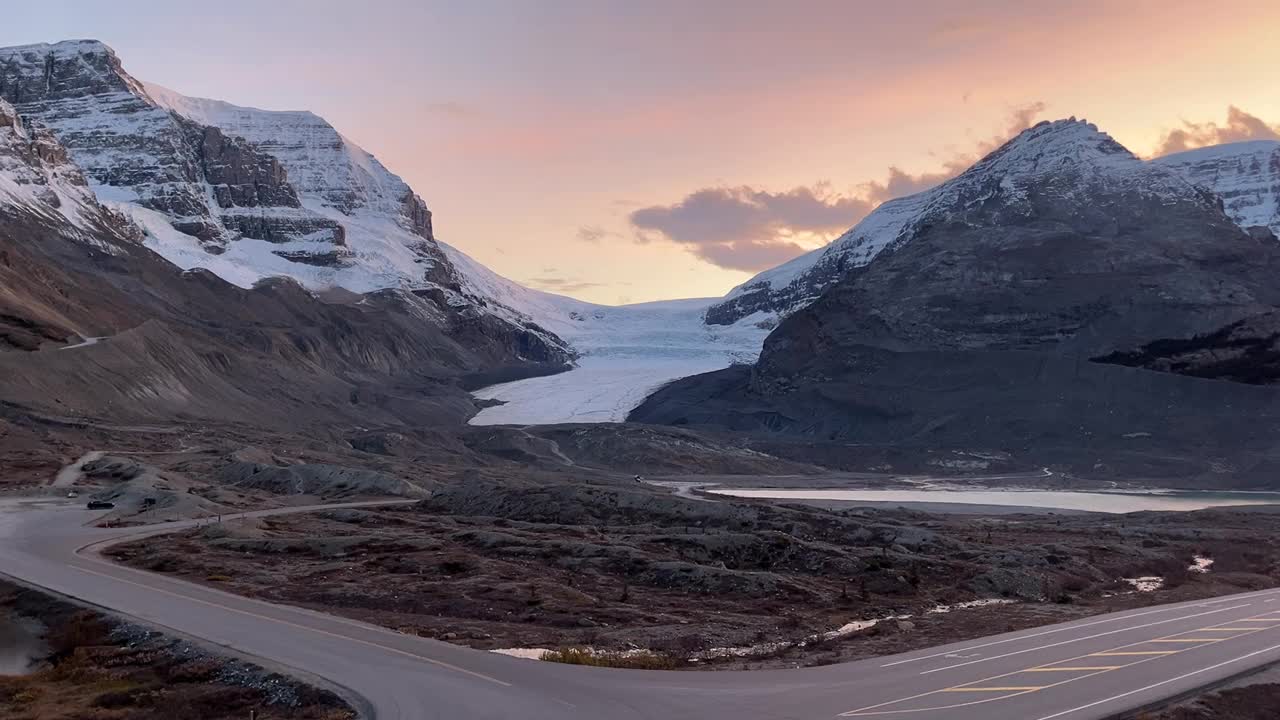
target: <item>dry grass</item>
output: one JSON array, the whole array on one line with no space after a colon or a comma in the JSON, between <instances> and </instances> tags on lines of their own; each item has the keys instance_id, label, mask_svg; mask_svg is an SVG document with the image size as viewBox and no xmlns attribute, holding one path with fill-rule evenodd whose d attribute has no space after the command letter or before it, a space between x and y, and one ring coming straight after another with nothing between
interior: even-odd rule
<instances>
[{"instance_id":1,"label":"dry grass","mask_svg":"<svg viewBox=\"0 0 1280 720\"><path fill-rule=\"evenodd\" d=\"M110 622L93 611L80 609L34 591L16 588L0 581L0 615L13 614L19 606L27 616L38 617L49 629L44 638L51 653L35 671L23 676L0 676L0 719L9 720L243 720L254 709L260 717L299 720L351 720L355 715L328 693L303 686L297 687L297 706L268 705L268 698L258 689L219 682L217 676L226 659L173 654L163 640L146 647L127 646L113 638Z\"/></svg>"}]
</instances>

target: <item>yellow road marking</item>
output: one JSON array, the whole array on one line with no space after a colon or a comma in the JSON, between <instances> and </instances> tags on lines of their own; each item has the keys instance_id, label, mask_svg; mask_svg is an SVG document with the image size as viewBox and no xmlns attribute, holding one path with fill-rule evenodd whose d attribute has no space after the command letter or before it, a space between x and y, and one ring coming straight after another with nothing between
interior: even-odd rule
<instances>
[{"instance_id":1,"label":"yellow road marking","mask_svg":"<svg viewBox=\"0 0 1280 720\"><path fill-rule=\"evenodd\" d=\"M1196 647L1166 651L1128 651L1121 648L1139 647L1148 643L1174 639L1179 636L1195 633L1237 631L1241 634L1225 638L1184 639L1180 642L1194 643L1202 647L1212 643L1243 637L1280 626L1280 617L1265 618L1260 615L1252 618L1227 621L1231 623L1268 623L1246 628L1221 628L1207 627L1171 634L1155 640L1141 641L1120 646L1114 650L1088 654L1057 661L1061 663L1081 660L1091 657L1117 657L1142 656L1134 662L1125 665L1107 666L1058 666L1048 665L1005 673L962 685L927 692L841 713L840 717L847 717L910 714L936 711L1000 701L1104 674L1111 671L1127 668L1166 656L1196 649ZM963 704L899 710L881 709L886 707L936 694L953 692L1006 693ZM1019 686L975 687L976 683L993 681L1027 672L1069 672L1073 670L1086 674L1070 677L1042 686ZM1269 614L1280 614L1279 610Z\"/></svg>"},{"instance_id":2,"label":"yellow road marking","mask_svg":"<svg viewBox=\"0 0 1280 720\"><path fill-rule=\"evenodd\" d=\"M966 687L954 687L941 690L941 692L1012 692L1035 691L1043 689L1048 686L1011 686L989 687Z\"/></svg>"},{"instance_id":3,"label":"yellow road marking","mask_svg":"<svg viewBox=\"0 0 1280 720\"><path fill-rule=\"evenodd\" d=\"M1159 639L1148 641L1152 643L1201 643L1218 642L1231 638L1176 638L1174 639Z\"/></svg>"},{"instance_id":4,"label":"yellow road marking","mask_svg":"<svg viewBox=\"0 0 1280 720\"><path fill-rule=\"evenodd\" d=\"M1120 665L1114 666L1068 666L1046 667L1030 668L1021 672L1067 672L1090 671L1107 671L1121 669L1126 666Z\"/></svg>"}]
</instances>

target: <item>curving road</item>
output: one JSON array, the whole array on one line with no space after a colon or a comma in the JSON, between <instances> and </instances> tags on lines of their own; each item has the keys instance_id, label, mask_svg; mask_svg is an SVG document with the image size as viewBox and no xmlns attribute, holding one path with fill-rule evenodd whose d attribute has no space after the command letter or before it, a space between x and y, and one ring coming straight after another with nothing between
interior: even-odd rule
<instances>
[{"instance_id":1,"label":"curving road","mask_svg":"<svg viewBox=\"0 0 1280 720\"><path fill-rule=\"evenodd\" d=\"M324 678L362 699L379 720L470 719L571 720L807 720L860 717L924 720L1080 720L1107 718L1280 659L1280 589L1124 612L883 658L817 668L744 672L644 672L575 667L517 659L468 649L305 610L261 602L107 562L94 552L104 544L145 533L161 533L192 526L194 522L170 523L159 529L106 530L84 526L94 516L80 507L0 505L0 572L260 659L266 664ZM246 513L253 516L361 505L349 504Z\"/></svg>"}]
</instances>

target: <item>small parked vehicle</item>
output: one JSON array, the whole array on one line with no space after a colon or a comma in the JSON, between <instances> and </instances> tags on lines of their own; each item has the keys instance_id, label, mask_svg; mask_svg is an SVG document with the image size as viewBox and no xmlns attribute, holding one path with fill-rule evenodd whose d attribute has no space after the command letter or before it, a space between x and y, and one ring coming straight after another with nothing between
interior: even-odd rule
<instances>
[{"instance_id":1,"label":"small parked vehicle","mask_svg":"<svg viewBox=\"0 0 1280 720\"><path fill-rule=\"evenodd\" d=\"M106 501L94 500L87 504L88 509L93 510L97 510L110 509L114 508L114 503Z\"/></svg>"},{"instance_id":2,"label":"small parked vehicle","mask_svg":"<svg viewBox=\"0 0 1280 720\"><path fill-rule=\"evenodd\" d=\"M78 493L76 491L72 490L67 493L67 498L74 498L78 497Z\"/></svg>"}]
</instances>

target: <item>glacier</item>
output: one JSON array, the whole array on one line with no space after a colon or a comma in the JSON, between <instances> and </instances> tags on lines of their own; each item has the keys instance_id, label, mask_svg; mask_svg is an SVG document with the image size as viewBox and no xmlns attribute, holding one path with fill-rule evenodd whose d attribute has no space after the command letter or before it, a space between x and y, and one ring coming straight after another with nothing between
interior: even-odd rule
<instances>
[{"instance_id":1,"label":"glacier","mask_svg":"<svg viewBox=\"0 0 1280 720\"><path fill-rule=\"evenodd\" d=\"M652 392L679 378L721 369L736 363L753 363L771 326L760 316L751 316L729 326L706 325L703 318L706 308L719 298L707 298L612 306L594 306L576 301L571 320L549 327L581 353L574 368L564 373L494 385L472 393L478 398L504 403L484 409L469 421L474 425L584 423L620 422ZM548 294L547 303L568 300Z\"/></svg>"}]
</instances>

